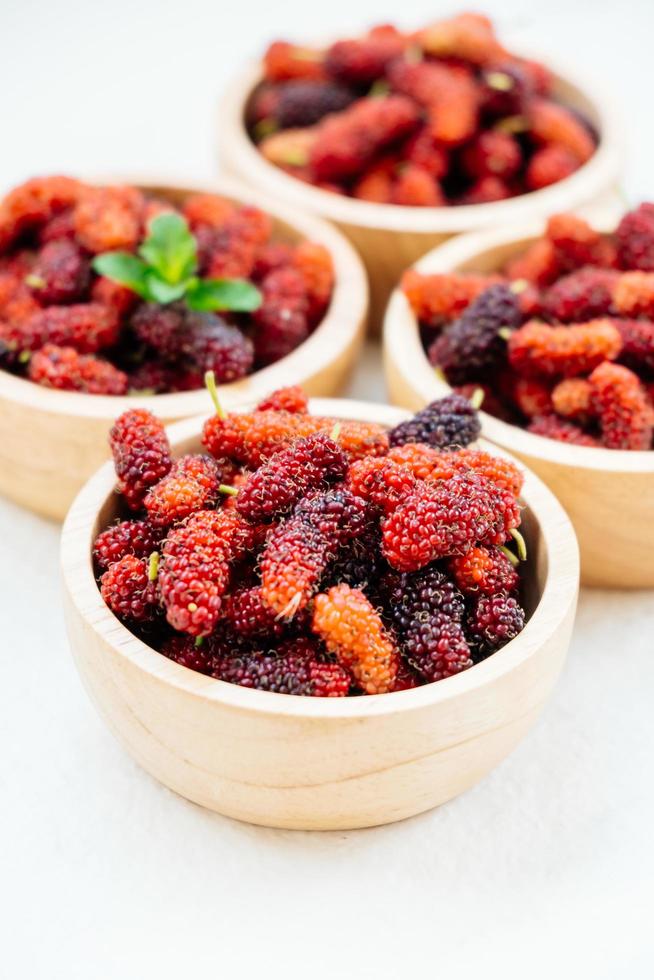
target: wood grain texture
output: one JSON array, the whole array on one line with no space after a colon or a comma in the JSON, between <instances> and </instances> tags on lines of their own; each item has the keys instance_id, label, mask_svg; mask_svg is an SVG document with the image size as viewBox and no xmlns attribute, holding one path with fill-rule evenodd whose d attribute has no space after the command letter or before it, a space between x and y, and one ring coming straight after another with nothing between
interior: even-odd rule
<instances>
[{"instance_id":1,"label":"wood grain texture","mask_svg":"<svg viewBox=\"0 0 654 980\"><path fill-rule=\"evenodd\" d=\"M0 494L47 517L62 521L79 488L108 456L107 434L114 419L128 408L145 407L168 423L201 414L211 407L205 390L164 395L113 397L49 390L0 370ZM308 239L325 244L333 257L336 277L332 301L325 317L310 337L286 358L241 380L221 386L221 398L227 406L260 399L279 386L299 383L312 395L336 395L345 384L361 349L368 311L368 296L365 272L356 252L338 231L320 219L303 214L297 208L280 206L266 197L232 180L217 181L211 187L186 184L173 187L151 179L127 181L179 203L193 191L214 192L240 203L254 204L271 214L277 238L291 242Z\"/></svg>"},{"instance_id":2,"label":"wood grain texture","mask_svg":"<svg viewBox=\"0 0 654 980\"><path fill-rule=\"evenodd\" d=\"M261 80L261 67L258 61L249 65L226 91L220 105L218 131L221 170L242 179L277 200L281 200L331 221L346 235L358 250L367 268L371 293L371 331L380 332L386 303L402 272L424 254L453 235L476 229L517 223L558 211L569 210L611 201L616 197L614 187L622 166L622 138L621 125L610 96L564 69L554 67L554 91L562 100L584 112L601 135L596 153L580 170L568 178L545 189L500 202L481 205L433 208L402 207L365 202L321 190L290 176L264 159L249 138L244 125L245 111L254 89Z\"/></svg>"},{"instance_id":3,"label":"wood grain texture","mask_svg":"<svg viewBox=\"0 0 654 980\"><path fill-rule=\"evenodd\" d=\"M582 583L589 586L623 588L654 587L654 452L631 452L573 446L537 436L482 412L484 437L509 450L534 471L555 493L573 522L580 545ZM421 344L416 320L403 294L396 289L389 304L384 325L384 360L387 383L392 402L414 410L450 391L449 386L437 376L427 360ZM416 266L421 272L472 271L495 272L505 261L525 248L543 229L542 223L527 226L475 233L459 237L424 257ZM607 232L613 225L604 224L597 226Z\"/></svg>"},{"instance_id":4,"label":"wood grain texture","mask_svg":"<svg viewBox=\"0 0 654 980\"><path fill-rule=\"evenodd\" d=\"M187 670L150 649L123 627L102 602L93 575L90 550L96 533L117 512L111 464L106 464L84 487L70 511L61 536L65 615L74 659L88 693L113 733L148 772L186 798L229 816L267 826L310 829L343 829L390 823L438 805L475 784L511 751L539 714L560 671L568 647L576 605L578 582L578 555L573 530L559 503L537 478L528 472L524 492L524 529L530 552L524 601L531 616L522 634L489 660L445 681L396 694L346 699L312 699L247 690ZM339 400L313 400L312 412L394 424L407 416L397 409ZM169 429L176 454L197 450L200 420L187 420Z\"/></svg>"}]
</instances>

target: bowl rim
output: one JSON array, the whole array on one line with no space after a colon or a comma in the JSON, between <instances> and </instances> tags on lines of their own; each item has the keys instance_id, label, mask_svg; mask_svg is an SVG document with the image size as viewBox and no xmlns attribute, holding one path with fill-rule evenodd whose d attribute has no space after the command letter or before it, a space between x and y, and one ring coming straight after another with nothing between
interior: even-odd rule
<instances>
[{"instance_id":1,"label":"bowl rim","mask_svg":"<svg viewBox=\"0 0 654 980\"><path fill-rule=\"evenodd\" d=\"M187 695L245 713L308 719L356 719L419 709L447 701L490 683L514 670L536 653L558 629L576 603L579 580L579 554L575 532L565 512L552 493L535 474L526 469L523 498L538 525L547 559L547 576L537 606L520 635L488 659L461 674L411 690L354 698L313 698L246 689L187 669L166 658L133 635L112 613L102 599L94 577L91 554L94 526L99 512L116 488L112 462L108 461L81 489L68 514L61 534L61 565L65 587L80 619L106 643L139 670ZM343 399L310 399L311 414L374 422L390 427L411 416L407 411L389 406ZM167 429L172 445L198 436L205 416L179 421ZM487 445L489 451L512 458L509 454Z\"/></svg>"},{"instance_id":2,"label":"bowl rim","mask_svg":"<svg viewBox=\"0 0 654 980\"><path fill-rule=\"evenodd\" d=\"M615 450L602 447L576 446L531 433L516 425L501 420L481 410L482 434L490 441L520 455L525 455L573 468L615 473L654 473L654 450L644 451ZM428 360L421 342L418 322L399 284L391 295L384 318L383 331L384 358L387 365L397 366L404 378L410 378L412 387L426 402L451 393L452 387L437 375ZM449 241L425 254L412 268L424 274L455 272L464 264L467 270L478 256L493 249L521 242L525 244L544 233L546 221L534 221L527 224L472 232ZM606 221L595 221L593 226L603 233L611 232L616 225Z\"/></svg>"},{"instance_id":3,"label":"bowl rim","mask_svg":"<svg viewBox=\"0 0 654 980\"><path fill-rule=\"evenodd\" d=\"M302 182L264 159L250 139L244 125L245 108L254 89L262 80L261 59L251 60L226 88L220 101L219 116L219 156L247 180L282 200L292 201L301 207L343 224L398 233L445 234L461 233L476 228L525 220L531 215L541 215L589 203L616 180L622 168L624 153L623 125L612 92L584 72L572 71L559 65L555 55L520 44L521 56L544 62L553 74L555 87L572 87L579 99L590 104L596 116L599 141L594 155L574 173L553 185L502 201L483 204L442 207L416 207L377 204L338 195Z\"/></svg>"},{"instance_id":4,"label":"bowl rim","mask_svg":"<svg viewBox=\"0 0 654 980\"><path fill-rule=\"evenodd\" d=\"M326 363L342 352L359 332L362 337L369 304L369 285L360 256L339 230L317 215L303 212L290 203L271 199L264 193L234 178L223 176L204 182L181 178L130 175L94 176L87 181L93 184L130 184L147 191L218 194L263 209L276 221L288 226L302 238L323 244L332 255L335 275L332 297L325 315L307 339L293 351L278 361L243 378L221 386L224 403L229 406L295 381L302 365ZM106 396L50 389L0 369L0 399L53 414L111 420L128 409L146 408L163 418L189 417L206 412L206 390L146 395Z\"/></svg>"}]
</instances>

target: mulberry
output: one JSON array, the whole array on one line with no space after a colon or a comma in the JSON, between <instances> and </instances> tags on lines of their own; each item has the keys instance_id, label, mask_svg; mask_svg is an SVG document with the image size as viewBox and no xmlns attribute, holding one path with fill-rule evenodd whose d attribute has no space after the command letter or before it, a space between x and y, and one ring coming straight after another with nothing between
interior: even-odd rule
<instances>
[{"instance_id":1,"label":"mulberry","mask_svg":"<svg viewBox=\"0 0 654 980\"><path fill-rule=\"evenodd\" d=\"M605 363L595 369L589 377L589 381L592 391L592 401L599 418L602 434L602 442L607 448L629 450L648 450L652 448L652 440L654 428L654 410L637 375L621 365Z\"/></svg>"},{"instance_id":2,"label":"mulberry","mask_svg":"<svg viewBox=\"0 0 654 980\"><path fill-rule=\"evenodd\" d=\"M162 479L170 471L172 464L169 444L162 422L145 409L132 409L122 414L115 422L110 432L110 446L112 451L119 489L131 509L137 510L141 507L148 490Z\"/></svg>"},{"instance_id":3,"label":"mulberry","mask_svg":"<svg viewBox=\"0 0 654 980\"><path fill-rule=\"evenodd\" d=\"M462 556L451 557L448 562L448 569L457 587L468 596L480 593L492 595L498 592L513 593L519 586L519 574L509 558L496 546L487 547L475 546Z\"/></svg>"},{"instance_id":4,"label":"mulberry","mask_svg":"<svg viewBox=\"0 0 654 980\"><path fill-rule=\"evenodd\" d=\"M513 494L498 487L489 480L475 473L460 473L445 481L424 483L383 522L383 551L391 566L401 571L417 570L437 559L466 552L474 544L502 544L520 523L520 511Z\"/></svg>"},{"instance_id":5,"label":"mulberry","mask_svg":"<svg viewBox=\"0 0 654 980\"><path fill-rule=\"evenodd\" d=\"M99 568L105 570L117 561L129 554L139 558L145 558L158 549L160 538L160 533L145 521L134 521L126 520L112 525L97 536L93 549L94 558Z\"/></svg>"},{"instance_id":6,"label":"mulberry","mask_svg":"<svg viewBox=\"0 0 654 980\"><path fill-rule=\"evenodd\" d=\"M654 272L654 204L645 202L635 209L625 214L618 225L614 236L618 253L618 258L621 268L629 270L638 270L646 272Z\"/></svg>"},{"instance_id":7,"label":"mulberry","mask_svg":"<svg viewBox=\"0 0 654 980\"><path fill-rule=\"evenodd\" d=\"M520 374L545 377L571 377L588 373L604 360L614 360L619 356L622 346L620 333L608 318L571 326L553 327L534 321L529 322L511 335L508 344L508 353L511 366Z\"/></svg>"},{"instance_id":8,"label":"mulberry","mask_svg":"<svg viewBox=\"0 0 654 980\"><path fill-rule=\"evenodd\" d=\"M83 299L90 285L90 265L77 245L68 239L59 239L48 243L41 249L26 281L35 297L44 305L77 302Z\"/></svg>"},{"instance_id":9,"label":"mulberry","mask_svg":"<svg viewBox=\"0 0 654 980\"><path fill-rule=\"evenodd\" d=\"M173 463L170 473L151 488L143 502L148 515L148 519L153 526L161 528L169 527L186 518L194 512L206 509L214 505L218 499L221 474L217 463L211 456L189 455Z\"/></svg>"},{"instance_id":10,"label":"mulberry","mask_svg":"<svg viewBox=\"0 0 654 980\"><path fill-rule=\"evenodd\" d=\"M460 395L452 394L429 404L410 419L399 424L389 431L389 444L394 447L407 443L424 443L440 449L448 449L466 446L478 438L481 428L478 413L471 403Z\"/></svg>"},{"instance_id":11,"label":"mulberry","mask_svg":"<svg viewBox=\"0 0 654 980\"><path fill-rule=\"evenodd\" d=\"M428 354L431 363L442 368L451 384L461 384L481 378L498 366L506 350L506 342L502 335L502 331L515 329L520 325L522 318L518 296L507 286L500 284L489 287L468 306L459 319L449 326L430 346Z\"/></svg>"},{"instance_id":12,"label":"mulberry","mask_svg":"<svg viewBox=\"0 0 654 980\"><path fill-rule=\"evenodd\" d=\"M367 694L383 694L393 689L399 665L398 653L390 636L385 629L379 615L361 591L342 584L331 588L328 592L317 596L315 600L312 628L323 641L329 651L335 655L342 666L353 674L358 686Z\"/></svg>"},{"instance_id":13,"label":"mulberry","mask_svg":"<svg viewBox=\"0 0 654 980\"><path fill-rule=\"evenodd\" d=\"M128 376L108 362L92 355L80 355L74 348L58 346L54 344L47 344L31 355L28 367L28 376L30 380L43 386L60 390L75 391L93 395L125 395L128 389Z\"/></svg>"},{"instance_id":14,"label":"mulberry","mask_svg":"<svg viewBox=\"0 0 654 980\"><path fill-rule=\"evenodd\" d=\"M111 565L101 578L100 587L102 598L115 615L122 619L136 623L143 623L153 619L157 610L156 582L153 580L152 569L156 567L156 563L131 554L127 554Z\"/></svg>"},{"instance_id":15,"label":"mulberry","mask_svg":"<svg viewBox=\"0 0 654 980\"><path fill-rule=\"evenodd\" d=\"M492 595L483 595L478 598L468 618L468 628L472 636L481 646L487 650L493 651L500 648L518 635L524 627L525 621L524 611L516 599L503 593Z\"/></svg>"},{"instance_id":16,"label":"mulberry","mask_svg":"<svg viewBox=\"0 0 654 980\"><path fill-rule=\"evenodd\" d=\"M323 434L316 434L296 441L289 447L275 454L251 474L239 493L235 506L245 518L254 522L270 521L290 512L296 503L310 491L344 476L347 468L347 458L337 443Z\"/></svg>"}]
</instances>

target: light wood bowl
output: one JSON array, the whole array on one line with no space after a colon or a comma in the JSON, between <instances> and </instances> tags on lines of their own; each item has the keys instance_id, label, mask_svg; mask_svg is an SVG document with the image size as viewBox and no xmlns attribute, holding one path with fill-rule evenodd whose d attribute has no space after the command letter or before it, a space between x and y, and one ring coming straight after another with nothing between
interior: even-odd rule
<instances>
[{"instance_id":1,"label":"light wood bowl","mask_svg":"<svg viewBox=\"0 0 654 980\"><path fill-rule=\"evenodd\" d=\"M210 406L205 390L146 396L109 397L51 390L0 370L0 493L43 516L62 521L78 490L108 456L108 431L114 419L128 408L145 407L168 423L207 412ZM306 238L324 244L331 253L335 268L335 284L332 300L324 319L306 341L285 358L239 381L221 386L221 397L226 405L258 400L276 388L290 384L300 384L312 395L336 395L345 383L359 353L365 331L368 297L365 273L357 254L344 237L327 223L292 206L285 206L233 180L217 180L210 188L187 184L172 186L160 182L129 179L131 183L178 203L195 191L216 193L237 202L259 206L272 216L277 237L290 242Z\"/></svg>"},{"instance_id":2,"label":"light wood bowl","mask_svg":"<svg viewBox=\"0 0 654 980\"><path fill-rule=\"evenodd\" d=\"M538 717L559 673L569 644L578 590L578 553L572 526L555 498L533 474L526 473L523 528L530 553L526 574L525 604L531 617L521 635L488 660L455 677L416 689L393 694L342 699L313 699L245 689L195 673L165 658L132 635L104 605L94 579L91 554L94 537L116 515L115 477L108 463L86 484L69 512L62 536L65 617L74 658L87 691L112 732L149 773L184 797L228 816L263 825L301 829L346 829L393 822L439 805L475 784L510 752ZM394 425L408 416L398 409L342 400L312 400L312 412ZM175 454L198 450L201 419L176 424L169 431Z\"/></svg>"},{"instance_id":3,"label":"light wood bowl","mask_svg":"<svg viewBox=\"0 0 654 980\"><path fill-rule=\"evenodd\" d=\"M595 587L634 588L654 587L654 452L636 452L580 447L537 436L482 411L483 435L492 442L509 450L535 472L555 493L572 520L580 545L582 584ZM429 363L421 343L416 319L403 293L397 288L390 301L384 324L384 357L387 385L393 403L415 410L450 391L449 385L438 377ZM517 228L471 233L449 242L424 257L415 267L422 273L461 271L494 272L544 231L542 223ZM597 226L603 231L611 231L613 226Z\"/></svg>"},{"instance_id":4,"label":"light wood bowl","mask_svg":"<svg viewBox=\"0 0 654 980\"><path fill-rule=\"evenodd\" d=\"M541 57L554 71L554 92L562 100L585 113L600 133L600 140L594 156L573 175L548 188L500 202L480 205L431 208L382 205L357 200L318 189L287 174L264 159L250 139L244 124L245 112L253 91L262 80L261 61L250 64L226 91L220 106L218 134L221 167L225 172L234 174L276 199L285 201L334 222L358 250L367 268L371 291L371 329L379 332L388 299L402 272L426 252L455 234L491 226L500 227L561 211L575 210L586 207L612 210L618 206L615 184L622 167L622 138L619 118L608 94L599 91L595 83L579 79L566 69L557 70L550 59Z\"/></svg>"}]
</instances>

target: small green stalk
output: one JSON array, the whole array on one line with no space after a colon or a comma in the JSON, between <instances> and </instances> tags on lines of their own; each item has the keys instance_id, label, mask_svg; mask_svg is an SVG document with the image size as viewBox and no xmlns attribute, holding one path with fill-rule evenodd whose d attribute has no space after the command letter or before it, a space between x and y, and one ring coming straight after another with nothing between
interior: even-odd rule
<instances>
[{"instance_id":1,"label":"small green stalk","mask_svg":"<svg viewBox=\"0 0 654 980\"><path fill-rule=\"evenodd\" d=\"M500 327L497 333L500 338L508 342L513 332L511 328L507 326L502 326L504 327Z\"/></svg>"},{"instance_id":2,"label":"small green stalk","mask_svg":"<svg viewBox=\"0 0 654 980\"><path fill-rule=\"evenodd\" d=\"M485 391L481 388L477 388L472 394L469 400L471 405L475 410L479 410L483 403L485 396Z\"/></svg>"},{"instance_id":3,"label":"small green stalk","mask_svg":"<svg viewBox=\"0 0 654 980\"><path fill-rule=\"evenodd\" d=\"M237 497L239 492L238 489L232 486L220 483L218 488L220 493L230 496Z\"/></svg>"},{"instance_id":4,"label":"small green stalk","mask_svg":"<svg viewBox=\"0 0 654 980\"><path fill-rule=\"evenodd\" d=\"M204 641L204 637L198 635L195 639L194 644L195 648L200 648L202 645Z\"/></svg>"},{"instance_id":5,"label":"small green stalk","mask_svg":"<svg viewBox=\"0 0 654 980\"><path fill-rule=\"evenodd\" d=\"M149 558L148 571L148 580L151 582L155 582L158 576L159 562L159 553L155 551L151 553Z\"/></svg>"},{"instance_id":6,"label":"small green stalk","mask_svg":"<svg viewBox=\"0 0 654 980\"><path fill-rule=\"evenodd\" d=\"M521 533L516 529L512 529L510 533L512 538L515 540L517 547L519 560L524 562L527 558L527 550L526 543Z\"/></svg>"},{"instance_id":7,"label":"small green stalk","mask_svg":"<svg viewBox=\"0 0 654 980\"><path fill-rule=\"evenodd\" d=\"M513 78L504 72L498 71L490 71L485 74L484 79L489 87L496 91L505 92L511 91L515 84Z\"/></svg>"},{"instance_id":8,"label":"small green stalk","mask_svg":"<svg viewBox=\"0 0 654 980\"><path fill-rule=\"evenodd\" d=\"M499 549L508 559L515 568L520 564L519 558L507 547L502 545Z\"/></svg>"},{"instance_id":9,"label":"small green stalk","mask_svg":"<svg viewBox=\"0 0 654 980\"><path fill-rule=\"evenodd\" d=\"M342 426L340 422L337 422L331 431L330 435L330 439L335 442L337 442L340 435L341 430Z\"/></svg>"},{"instance_id":10,"label":"small green stalk","mask_svg":"<svg viewBox=\"0 0 654 980\"><path fill-rule=\"evenodd\" d=\"M34 289L41 290L46 286L46 281L40 276L31 272L30 274L26 275L24 280L25 284Z\"/></svg>"},{"instance_id":11,"label":"small green stalk","mask_svg":"<svg viewBox=\"0 0 654 980\"><path fill-rule=\"evenodd\" d=\"M215 377L215 373L212 369L206 372L204 377L205 385L209 393L215 408L216 413L220 419L226 419L227 415L219 400Z\"/></svg>"}]
</instances>

